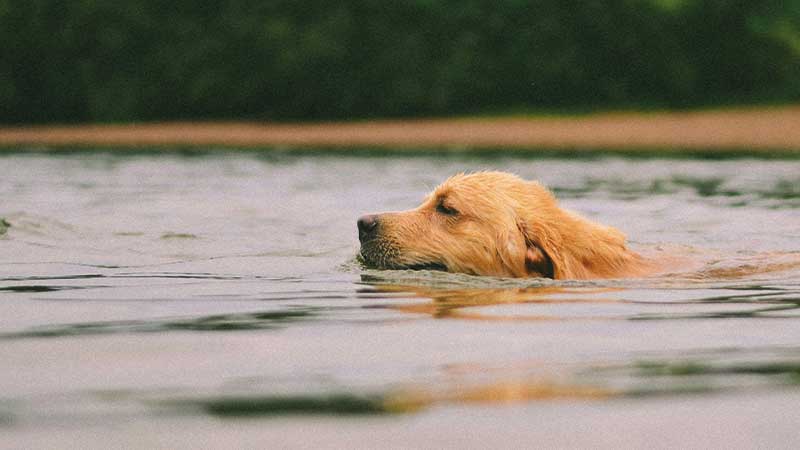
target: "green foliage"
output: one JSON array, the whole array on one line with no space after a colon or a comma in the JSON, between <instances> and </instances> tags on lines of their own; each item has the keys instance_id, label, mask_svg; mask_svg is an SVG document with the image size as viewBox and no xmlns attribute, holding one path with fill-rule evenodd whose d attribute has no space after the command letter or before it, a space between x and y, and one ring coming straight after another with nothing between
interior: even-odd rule
<instances>
[{"instance_id":1,"label":"green foliage","mask_svg":"<svg viewBox=\"0 0 800 450\"><path fill-rule=\"evenodd\" d=\"M178 0L171 2L151 0L0 0L0 122L118 121L204 118L311 119L444 114L504 109L648 105L669 107L759 101L792 101L800 99L800 7L798 3L773 0L491 0L340 0L336 1L244 0Z\"/></svg>"}]
</instances>

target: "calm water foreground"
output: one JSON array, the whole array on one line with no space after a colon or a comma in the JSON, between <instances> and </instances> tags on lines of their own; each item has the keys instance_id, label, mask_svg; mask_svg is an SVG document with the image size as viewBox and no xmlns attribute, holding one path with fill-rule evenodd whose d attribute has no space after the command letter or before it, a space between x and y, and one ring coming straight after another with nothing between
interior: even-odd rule
<instances>
[{"instance_id":1,"label":"calm water foreground","mask_svg":"<svg viewBox=\"0 0 800 450\"><path fill-rule=\"evenodd\" d=\"M800 436L800 268L793 266L800 252L800 160L525 159L471 156L423 157L268 156L244 153L129 155L89 152L73 154L5 154L0 164L0 448L358 448L739 447L798 448ZM568 208L626 231L634 247L661 248L698 258L707 265L702 273L677 267L673 275L647 279L576 282L494 279L430 272L363 270L354 259L358 246L355 221L361 213L413 208L431 188L453 173L482 169L508 170L549 184Z\"/></svg>"}]
</instances>

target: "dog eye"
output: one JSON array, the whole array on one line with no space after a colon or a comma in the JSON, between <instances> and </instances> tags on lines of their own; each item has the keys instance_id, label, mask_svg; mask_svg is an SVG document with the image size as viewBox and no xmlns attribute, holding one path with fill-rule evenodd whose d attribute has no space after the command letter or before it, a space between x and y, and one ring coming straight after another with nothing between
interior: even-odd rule
<instances>
[{"instance_id":1,"label":"dog eye","mask_svg":"<svg viewBox=\"0 0 800 450\"><path fill-rule=\"evenodd\" d=\"M454 216L458 215L458 211L455 209L447 206L442 202L438 202L436 208L437 212L441 214L450 216Z\"/></svg>"}]
</instances>

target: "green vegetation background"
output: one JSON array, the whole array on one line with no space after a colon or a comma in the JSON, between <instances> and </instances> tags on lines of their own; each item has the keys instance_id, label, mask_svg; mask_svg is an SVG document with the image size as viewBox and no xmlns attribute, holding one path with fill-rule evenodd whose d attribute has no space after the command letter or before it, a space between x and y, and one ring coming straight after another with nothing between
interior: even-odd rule
<instances>
[{"instance_id":1,"label":"green vegetation background","mask_svg":"<svg viewBox=\"0 0 800 450\"><path fill-rule=\"evenodd\" d=\"M26 123L159 120L168 119L314 119L456 114L495 111L613 107L676 107L762 102L788 102L800 100L800 1L796 0L390 0L172 0L0 0L0 123Z\"/></svg>"}]
</instances>

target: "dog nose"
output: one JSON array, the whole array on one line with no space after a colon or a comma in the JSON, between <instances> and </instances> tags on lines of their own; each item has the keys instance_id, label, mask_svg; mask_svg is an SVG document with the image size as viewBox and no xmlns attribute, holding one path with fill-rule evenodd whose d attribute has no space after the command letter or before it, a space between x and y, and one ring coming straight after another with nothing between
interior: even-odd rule
<instances>
[{"instance_id":1,"label":"dog nose","mask_svg":"<svg viewBox=\"0 0 800 450\"><path fill-rule=\"evenodd\" d=\"M370 236L376 229L378 224L378 215L365 215L358 219L357 224L359 232L359 238L362 242L366 238Z\"/></svg>"}]
</instances>

